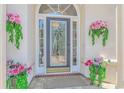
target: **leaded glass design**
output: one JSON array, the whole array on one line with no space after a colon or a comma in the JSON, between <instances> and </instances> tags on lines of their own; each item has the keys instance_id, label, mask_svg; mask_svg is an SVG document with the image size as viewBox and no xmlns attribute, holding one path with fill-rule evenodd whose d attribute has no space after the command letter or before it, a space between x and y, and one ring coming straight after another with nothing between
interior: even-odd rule
<instances>
[{"instance_id":1,"label":"leaded glass design","mask_svg":"<svg viewBox=\"0 0 124 93\"><path fill-rule=\"evenodd\" d=\"M73 23L73 65L76 65L77 63L77 22L75 20Z\"/></svg>"},{"instance_id":2,"label":"leaded glass design","mask_svg":"<svg viewBox=\"0 0 124 93\"><path fill-rule=\"evenodd\" d=\"M47 67L49 68L64 67L69 67L70 65L70 19L66 18L55 18L47 17L46 24L47 22L46 38L46 53L47 57L46 55L47 59L46 57Z\"/></svg>"},{"instance_id":3,"label":"leaded glass design","mask_svg":"<svg viewBox=\"0 0 124 93\"><path fill-rule=\"evenodd\" d=\"M43 60L44 56L44 20L40 19L39 22L39 65L43 64L44 62L44 58Z\"/></svg>"},{"instance_id":4,"label":"leaded glass design","mask_svg":"<svg viewBox=\"0 0 124 93\"><path fill-rule=\"evenodd\" d=\"M51 57L51 61L50 65L53 66L66 66L67 65L66 60L66 54L65 50L66 46L65 48L66 44L66 34L65 36L66 28L66 22L64 21L57 21L53 20L55 21L51 21L51 31L50 29L51 33L51 38L52 42L51 45L52 43Z\"/></svg>"}]
</instances>

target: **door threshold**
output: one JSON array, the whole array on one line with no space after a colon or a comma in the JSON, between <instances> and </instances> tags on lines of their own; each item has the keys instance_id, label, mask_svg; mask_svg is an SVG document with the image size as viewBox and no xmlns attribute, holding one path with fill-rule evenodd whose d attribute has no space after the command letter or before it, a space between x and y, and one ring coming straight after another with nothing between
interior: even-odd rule
<instances>
[{"instance_id":1,"label":"door threshold","mask_svg":"<svg viewBox=\"0 0 124 93\"><path fill-rule=\"evenodd\" d=\"M75 73L69 72L65 72L63 73L47 73L43 75L37 75L34 77L47 77L60 76L65 76L78 75L82 75L79 73Z\"/></svg>"}]
</instances>

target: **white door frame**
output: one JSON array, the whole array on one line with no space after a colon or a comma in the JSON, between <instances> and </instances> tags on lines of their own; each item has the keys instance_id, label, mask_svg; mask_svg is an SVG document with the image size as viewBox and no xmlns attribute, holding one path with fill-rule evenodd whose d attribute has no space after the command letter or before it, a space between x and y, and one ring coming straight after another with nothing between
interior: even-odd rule
<instances>
[{"instance_id":1,"label":"white door frame","mask_svg":"<svg viewBox=\"0 0 124 93\"><path fill-rule=\"evenodd\" d=\"M6 6L5 5L1 5L0 3L0 25L1 23L0 28L0 88L6 88Z\"/></svg>"},{"instance_id":2,"label":"white door frame","mask_svg":"<svg viewBox=\"0 0 124 93\"><path fill-rule=\"evenodd\" d=\"M46 39L45 39L44 40L44 52L45 58L44 62L45 61L43 65L42 64L40 68L39 65L39 28L38 23L39 19L43 19L45 24L43 25L45 25L44 32L45 30L44 37L44 38L46 38L46 17L65 18L70 18L70 30L71 36L70 35L71 44L72 42L72 22L75 21L77 22L77 41L78 39L77 46L77 56L78 54L77 61L77 66L73 66L72 63L72 44L71 45L71 59L70 66L71 70L70 73L78 72L79 74L80 70L80 14L78 8L77 9L76 5L74 5L77 11L78 15L78 16L75 17L75 16L56 15L50 16L52 15L44 14L39 14L39 9L41 5L38 5L36 9L36 61L35 65L36 69L35 68L36 72L35 74L37 75L44 74L48 74L47 71L46 52ZM77 71L73 70L76 69L77 69ZM53 72L52 74L54 74Z\"/></svg>"}]
</instances>

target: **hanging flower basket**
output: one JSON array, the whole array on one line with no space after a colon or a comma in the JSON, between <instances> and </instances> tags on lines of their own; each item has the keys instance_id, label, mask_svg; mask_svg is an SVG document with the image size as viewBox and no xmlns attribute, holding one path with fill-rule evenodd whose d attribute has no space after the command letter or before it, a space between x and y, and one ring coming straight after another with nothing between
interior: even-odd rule
<instances>
[{"instance_id":1,"label":"hanging flower basket","mask_svg":"<svg viewBox=\"0 0 124 93\"><path fill-rule=\"evenodd\" d=\"M20 46L20 42L23 38L23 36L22 29L20 16L17 14L10 13L8 14L7 15L7 20L6 25L6 29L8 33L9 37L9 42L15 45L18 50Z\"/></svg>"},{"instance_id":2,"label":"hanging flower basket","mask_svg":"<svg viewBox=\"0 0 124 93\"><path fill-rule=\"evenodd\" d=\"M91 36L92 40L92 45L96 44L95 43L95 39L100 37L101 35L102 37L102 45L105 46L106 44L107 39L108 41L108 33L109 35L108 25L106 21L98 20L94 22L90 25L89 36Z\"/></svg>"}]
</instances>

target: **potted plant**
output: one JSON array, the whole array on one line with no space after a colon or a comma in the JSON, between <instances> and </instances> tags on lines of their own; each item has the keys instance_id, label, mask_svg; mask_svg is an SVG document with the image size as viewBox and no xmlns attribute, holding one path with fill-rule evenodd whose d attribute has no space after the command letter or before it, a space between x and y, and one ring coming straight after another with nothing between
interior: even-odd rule
<instances>
[{"instance_id":1,"label":"potted plant","mask_svg":"<svg viewBox=\"0 0 124 93\"><path fill-rule=\"evenodd\" d=\"M95 43L95 39L100 37L101 35L102 37L102 45L105 46L106 44L106 40L108 40L108 33L109 35L108 25L106 21L100 20L98 20L94 22L90 25L89 36L91 36L92 40L92 45L96 44Z\"/></svg>"},{"instance_id":2,"label":"potted plant","mask_svg":"<svg viewBox=\"0 0 124 93\"><path fill-rule=\"evenodd\" d=\"M28 82L27 80L28 76L28 72L29 74L32 68L30 67L27 68L25 65L18 63L14 63L14 61L13 60L9 60L7 63L7 88L12 89L24 89L28 88Z\"/></svg>"},{"instance_id":3,"label":"potted plant","mask_svg":"<svg viewBox=\"0 0 124 93\"><path fill-rule=\"evenodd\" d=\"M89 72L89 77L92 85L97 83L95 82L97 81L98 86L101 86L104 79L105 79L106 75L106 66L110 61L111 60L105 61L102 57L98 57L96 58L87 60L84 64L86 64L84 65L89 67L90 74Z\"/></svg>"}]
</instances>

